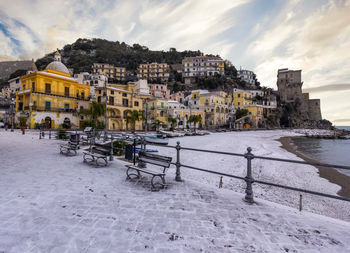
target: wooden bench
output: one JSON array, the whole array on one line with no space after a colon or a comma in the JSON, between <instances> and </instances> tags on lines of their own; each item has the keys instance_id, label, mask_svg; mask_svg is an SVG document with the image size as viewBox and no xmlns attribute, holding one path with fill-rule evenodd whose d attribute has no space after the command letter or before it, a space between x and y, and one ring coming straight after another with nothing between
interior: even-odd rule
<instances>
[{"instance_id":1,"label":"wooden bench","mask_svg":"<svg viewBox=\"0 0 350 253\"><path fill-rule=\"evenodd\" d=\"M109 146L101 144L96 144L92 147L91 151L92 152L88 151L83 152L83 161L89 164L93 164L97 166L98 167L107 166L108 164L108 157L110 156L112 148Z\"/></svg>"},{"instance_id":2,"label":"wooden bench","mask_svg":"<svg viewBox=\"0 0 350 253\"><path fill-rule=\"evenodd\" d=\"M170 166L172 158L170 157L153 154L150 154L143 151L139 152L138 162L138 166L130 165L126 165L127 169L126 173L127 175L127 179L133 179L135 178L140 179L141 177L141 172L147 174L152 175L151 184L152 190L158 190L166 185L165 179L165 175L166 169ZM164 168L160 171L157 171L148 169L146 168L142 168L142 163L147 163L158 166Z\"/></svg>"},{"instance_id":3,"label":"wooden bench","mask_svg":"<svg viewBox=\"0 0 350 253\"><path fill-rule=\"evenodd\" d=\"M66 144L61 144L60 147L60 153L69 156L73 156L77 155L77 149L79 149L79 144L78 142L74 142L70 141Z\"/></svg>"}]
</instances>

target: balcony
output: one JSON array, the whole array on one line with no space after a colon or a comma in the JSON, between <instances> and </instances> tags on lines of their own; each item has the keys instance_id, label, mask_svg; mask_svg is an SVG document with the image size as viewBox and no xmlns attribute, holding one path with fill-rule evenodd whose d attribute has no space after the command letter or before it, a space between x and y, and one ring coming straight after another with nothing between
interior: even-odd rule
<instances>
[{"instance_id":1,"label":"balcony","mask_svg":"<svg viewBox=\"0 0 350 253\"><path fill-rule=\"evenodd\" d=\"M44 106L32 106L32 110L36 111L40 111L55 112L61 112L72 113L76 113L77 111L76 109L64 108L59 108L53 107L47 108Z\"/></svg>"},{"instance_id":2,"label":"balcony","mask_svg":"<svg viewBox=\"0 0 350 253\"><path fill-rule=\"evenodd\" d=\"M83 96L79 95L81 94L74 95L70 93L70 94L63 92L55 92L51 90L39 89L33 89L32 92L33 93L48 95L53 96L69 98L74 99L86 101L88 101L90 100L90 96L86 97L85 95Z\"/></svg>"}]
</instances>

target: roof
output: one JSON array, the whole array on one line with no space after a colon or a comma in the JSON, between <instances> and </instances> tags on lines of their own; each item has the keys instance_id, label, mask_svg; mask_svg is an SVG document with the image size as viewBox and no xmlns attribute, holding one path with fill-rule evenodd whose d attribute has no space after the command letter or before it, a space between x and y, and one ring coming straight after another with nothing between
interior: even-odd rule
<instances>
[{"instance_id":1,"label":"roof","mask_svg":"<svg viewBox=\"0 0 350 253\"><path fill-rule=\"evenodd\" d=\"M70 74L68 69L62 62L56 61L55 61L51 62L51 63L47 65L46 69L49 69L65 73Z\"/></svg>"}]
</instances>

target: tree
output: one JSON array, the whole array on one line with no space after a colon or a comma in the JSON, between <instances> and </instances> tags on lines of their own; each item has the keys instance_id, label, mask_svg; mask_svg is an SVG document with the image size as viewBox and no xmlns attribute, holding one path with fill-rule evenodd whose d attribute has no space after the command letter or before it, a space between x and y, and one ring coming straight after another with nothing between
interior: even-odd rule
<instances>
[{"instance_id":1,"label":"tree","mask_svg":"<svg viewBox=\"0 0 350 253\"><path fill-rule=\"evenodd\" d=\"M98 118L105 115L105 106L102 104L95 101L92 101L92 102L89 107L89 109L81 109L79 113L80 115L84 115L88 117L90 121L90 124L89 122L85 122L84 125L89 125L95 128L98 126L102 126L102 123L98 121Z\"/></svg>"},{"instance_id":2,"label":"tree","mask_svg":"<svg viewBox=\"0 0 350 253\"><path fill-rule=\"evenodd\" d=\"M194 125L194 129L196 132L196 126L197 122L198 124L202 122L202 118L201 115L191 115L188 121L188 123L193 123Z\"/></svg>"},{"instance_id":3,"label":"tree","mask_svg":"<svg viewBox=\"0 0 350 253\"><path fill-rule=\"evenodd\" d=\"M128 124L131 123L133 124L133 130L135 133L136 129L136 123L137 121L141 121L145 120L144 112L141 109L140 111L134 110L127 110L125 111L127 127L128 129Z\"/></svg>"},{"instance_id":4,"label":"tree","mask_svg":"<svg viewBox=\"0 0 350 253\"><path fill-rule=\"evenodd\" d=\"M169 122L171 126L171 130L173 130L177 122L177 119L172 117L173 116L169 116L168 118L168 122Z\"/></svg>"},{"instance_id":5,"label":"tree","mask_svg":"<svg viewBox=\"0 0 350 253\"><path fill-rule=\"evenodd\" d=\"M156 121L152 122L152 127L156 128L157 133L158 132L160 127L160 126L165 127L166 127L166 124L163 122L159 120L154 120Z\"/></svg>"},{"instance_id":6,"label":"tree","mask_svg":"<svg viewBox=\"0 0 350 253\"><path fill-rule=\"evenodd\" d=\"M248 115L249 111L246 109L238 109L235 114L236 119L239 119L247 115Z\"/></svg>"}]
</instances>

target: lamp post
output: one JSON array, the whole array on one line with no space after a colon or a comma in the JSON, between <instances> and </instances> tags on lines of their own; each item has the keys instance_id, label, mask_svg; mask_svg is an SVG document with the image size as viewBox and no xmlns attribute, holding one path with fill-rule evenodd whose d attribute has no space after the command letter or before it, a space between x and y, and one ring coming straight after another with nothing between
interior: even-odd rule
<instances>
[{"instance_id":1,"label":"lamp post","mask_svg":"<svg viewBox=\"0 0 350 253\"><path fill-rule=\"evenodd\" d=\"M11 97L11 111L10 109L11 113L11 132L14 132L14 122L15 112L14 108L15 104L14 94L12 92Z\"/></svg>"},{"instance_id":2,"label":"lamp post","mask_svg":"<svg viewBox=\"0 0 350 253\"><path fill-rule=\"evenodd\" d=\"M107 130L108 126L107 111L107 78L106 76L102 76L104 77L104 92L103 96L104 94L105 106L105 120L104 137L104 141L108 140L107 139Z\"/></svg>"}]
</instances>

